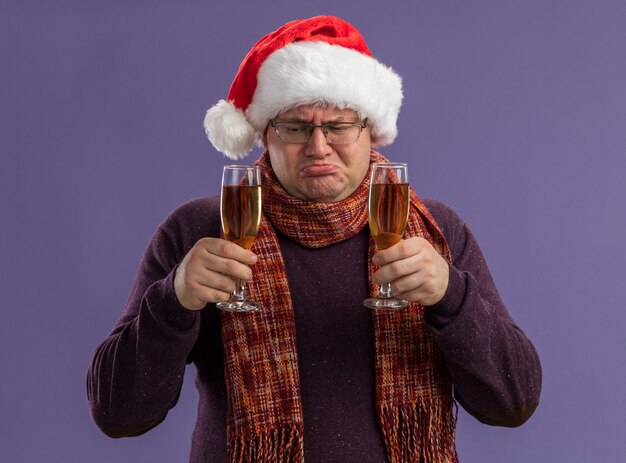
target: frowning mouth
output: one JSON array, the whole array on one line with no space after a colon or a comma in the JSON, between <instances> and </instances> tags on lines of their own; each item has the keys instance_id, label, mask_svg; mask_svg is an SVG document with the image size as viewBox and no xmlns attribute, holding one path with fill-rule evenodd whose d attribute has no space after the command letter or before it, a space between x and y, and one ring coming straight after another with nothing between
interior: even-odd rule
<instances>
[{"instance_id":1,"label":"frowning mouth","mask_svg":"<svg viewBox=\"0 0 626 463\"><path fill-rule=\"evenodd\" d=\"M316 176L331 175L337 173L337 166L330 164L315 164L304 167L301 171L301 177Z\"/></svg>"}]
</instances>

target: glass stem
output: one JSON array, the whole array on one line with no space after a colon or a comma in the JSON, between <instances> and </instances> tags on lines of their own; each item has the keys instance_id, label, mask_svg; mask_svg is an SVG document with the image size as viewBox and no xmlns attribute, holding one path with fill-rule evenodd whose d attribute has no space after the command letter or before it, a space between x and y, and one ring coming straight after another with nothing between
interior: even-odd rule
<instances>
[{"instance_id":1,"label":"glass stem","mask_svg":"<svg viewBox=\"0 0 626 463\"><path fill-rule=\"evenodd\" d=\"M244 293L245 289L244 282L240 279L236 279L236 289L233 291L232 295L231 300L239 302L240 301L244 301L245 299L245 295Z\"/></svg>"},{"instance_id":2,"label":"glass stem","mask_svg":"<svg viewBox=\"0 0 626 463\"><path fill-rule=\"evenodd\" d=\"M379 295L378 297L381 299L392 299L393 297L391 290L391 282L386 282L388 283L384 283L380 286Z\"/></svg>"}]
</instances>

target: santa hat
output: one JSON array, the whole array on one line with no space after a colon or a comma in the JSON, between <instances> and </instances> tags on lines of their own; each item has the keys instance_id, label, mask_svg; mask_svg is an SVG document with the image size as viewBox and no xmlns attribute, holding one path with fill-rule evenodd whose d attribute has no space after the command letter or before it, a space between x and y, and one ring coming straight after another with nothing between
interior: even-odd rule
<instances>
[{"instance_id":1,"label":"santa hat","mask_svg":"<svg viewBox=\"0 0 626 463\"><path fill-rule=\"evenodd\" d=\"M342 109L347 108L355 110L361 118L367 118L373 138L378 146L391 144L397 134L396 122L402 100L402 80L393 70L374 59L363 37L354 26L334 16L319 16L290 22L259 40L245 57L231 85L227 100L221 100L207 111L204 121L205 132L216 149L232 159L242 158L251 150L271 119L288 109L307 104L326 103Z\"/></svg>"}]
</instances>

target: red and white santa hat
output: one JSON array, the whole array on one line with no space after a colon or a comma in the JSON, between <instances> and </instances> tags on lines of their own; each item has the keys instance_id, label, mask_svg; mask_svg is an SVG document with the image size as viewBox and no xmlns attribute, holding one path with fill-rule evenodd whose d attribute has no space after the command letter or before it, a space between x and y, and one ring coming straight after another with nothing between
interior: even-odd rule
<instances>
[{"instance_id":1,"label":"red and white santa hat","mask_svg":"<svg viewBox=\"0 0 626 463\"><path fill-rule=\"evenodd\" d=\"M231 85L227 100L221 100L207 111L204 121L205 132L216 149L232 159L242 158L251 150L271 119L285 110L308 104L327 103L342 109L349 108L355 110L361 118L368 118L372 136L378 146L391 144L397 135L396 123L402 100L402 79L391 69L373 58L365 40L356 28L345 21L333 16L319 16L290 22L259 40L245 57Z\"/></svg>"}]
</instances>

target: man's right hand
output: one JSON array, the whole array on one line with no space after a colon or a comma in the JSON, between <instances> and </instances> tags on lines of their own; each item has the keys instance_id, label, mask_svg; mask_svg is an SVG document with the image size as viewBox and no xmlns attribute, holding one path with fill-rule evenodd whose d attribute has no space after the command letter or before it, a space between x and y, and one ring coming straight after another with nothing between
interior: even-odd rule
<instances>
[{"instance_id":1,"label":"man's right hand","mask_svg":"<svg viewBox=\"0 0 626 463\"><path fill-rule=\"evenodd\" d=\"M257 258L255 254L231 242L217 238L203 238L198 241L183 259L176 271L174 282L174 288L176 296L181 305L189 310L195 311L203 309L207 303L212 303L229 300L230 294L235 290L235 279L250 281L252 277L252 272L248 265L254 264Z\"/></svg>"}]
</instances>

